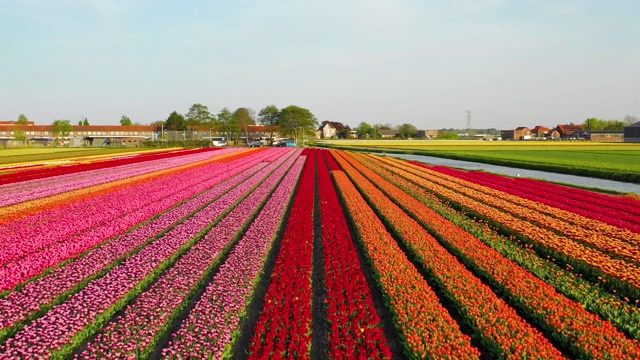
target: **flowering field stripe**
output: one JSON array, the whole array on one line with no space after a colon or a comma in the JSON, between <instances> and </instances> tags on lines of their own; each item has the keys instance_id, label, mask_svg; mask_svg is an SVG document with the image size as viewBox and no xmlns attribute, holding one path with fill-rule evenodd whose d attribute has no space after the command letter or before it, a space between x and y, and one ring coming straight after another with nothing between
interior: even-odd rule
<instances>
[{"instance_id":1,"label":"flowering field stripe","mask_svg":"<svg viewBox=\"0 0 640 360\"><path fill-rule=\"evenodd\" d=\"M212 280L201 297L180 327L173 335L171 341L166 348L162 350L162 356L169 359L176 358L211 358L218 359L230 353L234 342L238 340L237 330L241 320L245 315L253 294L254 289L263 276L266 259L272 251L273 243L282 224L284 215L307 157L301 155L268 201Z\"/></svg>"},{"instance_id":2,"label":"flowering field stripe","mask_svg":"<svg viewBox=\"0 0 640 360\"><path fill-rule=\"evenodd\" d=\"M233 149L217 151L217 156L207 159L201 160L183 165L175 166L168 168L161 168L131 177L125 177L109 182L91 185L89 178L85 183L86 187L82 187L78 189L69 191L65 193L47 196L37 199L0 208L0 224L23 218L35 214L54 208L60 207L75 202L82 201L88 198L102 195L126 188L136 183L148 181L178 173L187 169L206 165L210 163L219 162L224 162L226 158L245 151L238 151ZM89 172L84 175L89 175L93 172Z\"/></svg>"},{"instance_id":3,"label":"flowering field stripe","mask_svg":"<svg viewBox=\"0 0 640 360\"><path fill-rule=\"evenodd\" d=\"M137 356L141 358L148 358L171 325L185 309L190 300L204 283L211 273L219 264L247 228L274 189L296 159L292 151L283 158L289 158L283 163L264 181L214 227L197 244L192 247L170 268L165 272L149 290L142 293L135 302L125 308L123 315L118 317L100 332L79 356L84 359L101 359L105 358L120 359L124 357Z\"/></svg>"},{"instance_id":4,"label":"flowering field stripe","mask_svg":"<svg viewBox=\"0 0 640 360\"><path fill-rule=\"evenodd\" d=\"M79 346L94 334L118 311L152 284L163 271L174 264L181 255L204 236L221 218L229 212L259 184L278 164L278 159L272 158L269 165L170 231L161 238L127 259L104 276L89 283L87 287L71 297L64 303L51 309L46 315L36 320L7 341L0 349L0 358L5 357L13 358L21 356L28 356L48 358L69 356Z\"/></svg>"},{"instance_id":5,"label":"flowering field stripe","mask_svg":"<svg viewBox=\"0 0 640 360\"><path fill-rule=\"evenodd\" d=\"M602 358L620 358L637 359L640 354L640 343L627 337L610 323L587 311L578 303L558 294L553 287L499 254L474 236L462 230L411 196L399 190L393 193L398 204L402 204L412 215L434 231L448 248L464 260L465 264L481 274L495 288L502 292L509 301L522 310L527 316L534 320L547 332L577 357ZM380 187L386 190L396 187L383 179L372 170L367 171L369 178L378 178Z\"/></svg>"},{"instance_id":6,"label":"flowering field stripe","mask_svg":"<svg viewBox=\"0 0 640 360\"><path fill-rule=\"evenodd\" d=\"M307 158L290 216L286 224L286 229L282 239L280 249L266 294L264 307L259 317L249 351L249 358L263 358L273 356L310 359L312 310L312 287L311 283L314 229L315 167L315 153L310 153Z\"/></svg>"},{"instance_id":7,"label":"flowering field stripe","mask_svg":"<svg viewBox=\"0 0 640 360\"><path fill-rule=\"evenodd\" d=\"M602 288L600 284L594 284L585 279L581 275L572 273L570 265L565 269L548 260L542 259L533 252L528 250L528 246L522 246L500 234L483 222L471 219L444 204L439 198L393 172L384 168L372 159L354 153L350 155L359 161L399 187L454 224L477 237L505 257L511 260L555 288L558 292L579 303L587 310L611 322L617 327L637 340L640 340L640 310L637 306L640 300L636 300L635 305L621 299ZM429 215L428 210L424 215Z\"/></svg>"},{"instance_id":8,"label":"flowering field stripe","mask_svg":"<svg viewBox=\"0 0 640 360\"><path fill-rule=\"evenodd\" d=\"M385 192L381 191L360 172L372 177L373 172L351 158L343 158L342 153L334 152L333 154L345 172L352 180L364 196L409 250L419 261L421 267L425 269L432 281L437 284L475 332L475 336L493 357L505 358L509 357L516 358L541 357L547 359L563 357L561 353L538 331L518 315L514 309L501 299L486 285L451 254L427 231L416 221L408 215L385 194L396 197L398 201L411 201L414 206L425 208L423 204L385 180L376 176ZM460 230L454 226L449 230Z\"/></svg>"},{"instance_id":9,"label":"flowering field stripe","mask_svg":"<svg viewBox=\"0 0 640 360\"><path fill-rule=\"evenodd\" d=\"M116 235L150 217L146 212L139 210L149 207L161 211L192 195L194 189L198 187L202 190L208 186L208 182L224 165L217 163L207 165L148 182L144 182L124 189L46 212L7 224L0 225L2 232L0 236L0 265L26 263L31 267L34 255L47 259L49 266L54 265L49 257L51 253L60 254L59 248L72 246L81 251L78 244L93 239L93 244ZM181 194L186 189L189 195ZM30 241L25 243L24 239L29 237ZM82 217L81 223L75 220ZM166 191L171 188L173 192Z\"/></svg>"},{"instance_id":10,"label":"flowering field stripe","mask_svg":"<svg viewBox=\"0 0 640 360\"><path fill-rule=\"evenodd\" d=\"M480 352L471 343L470 337L462 333L457 323L442 305L439 299L385 228L383 224L366 202L344 172L339 170L339 165L331 165L333 177L366 256L370 261L388 307L394 315L395 326L404 342L405 355L409 358L480 358ZM329 162L336 160L330 157Z\"/></svg>"},{"instance_id":11,"label":"flowering field stripe","mask_svg":"<svg viewBox=\"0 0 640 360\"><path fill-rule=\"evenodd\" d=\"M190 149L188 150L174 151L168 152L164 151L160 152L144 153L128 153L124 156L121 154L113 154L106 159L93 159L88 162L69 165L32 169L28 169L12 174L0 175L0 185L56 176L71 174L76 174L82 172L131 164L138 163L160 159L164 159L215 150L218 149ZM114 155L118 156L113 159Z\"/></svg>"},{"instance_id":12,"label":"flowering field stripe","mask_svg":"<svg viewBox=\"0 0 640 360\"><path fill-rule=\"evenodd\" d=\"M109 237L125 232L130 225L135 226L180 202L216 184L225 179L229 172L237 174L241 168L255 164L260 160L261 156L256 156L247 161L243 160L228 165L210 173L205 172L196 177L194 173L186 180L177 185L175 180L165 186L159 187L160 191L167 188L171 188L177 191L169 194L159 201L138 209L121 219L113 221L107 221L80 236L76 236L23 259L0 268L0 289L5 291L69 259L79 256L85 251L104 242L109 241ZM42 230L42 232L55 228L55 222ZM60 226L67 227L69 222L63 221ZM148 194L142 192L139 196L144 196ZM190 186L180 189L184 184Z\"/></svg>"},{"instance_id":13,"label":"flowering field stripe","mask_svg":"<svg viewBox=\"0 0 640 360\"><path fill-rule=\"evenodd\" d=\"M324 275L326 290L326 311L329 333L327 333L329 348L325 350L329 358L338 359L371 358L380 359L391 359L393 355L388 345L373 301L372 292L368 284L353 240L326 162L327 151L322 151L317 167L318 176L318 202L320 207L321 233L322 248L324 249Z\"/></svg>"},{"instance_id":14,"label":"flowering field stripe","mask_svg":"<svg viewBox=\"0 0 640 360\"><path fill-rule=\"evenodd\" d=\"M599 221L582 216L573 212L567 211L507 193L501 190L497 190L433 170L426 167L420 169L414 167L414 174L423 176L427 179L493 206L510 212L542 227L560 232L575 239L594 246L602 250L628 259L632 261L640 256L640 249L636 246L640 244L640 234Z\"/></svg>"},{"instance_id":15,"label":"flowering field stripe","mask_svg":"<svg viewBox=\"0 0 640 360\"><path fill-rule=\"evenodd\" d=\"M4 207L71 191L133 177L158 171L166 171L171 168L183 166L189 164L195 164L212 159L218 154L231 151L231 148L214 152L203 152L181 157L156 160L148 162L103 169L76 174L63 175L50 178L32 180L13 184L0 185L0 206Z\"/></svg>"},{"instance_id":16,"label":"flowering field stripe","mask_svg":"<svg viewBox=\"0 0 640 360\"><path fill-rule=\"evenodd\" d=\"M0 301L0 342L4 342L7 338L23 327L26 321L42 316L54 305L62 303L72 294L86 286L90 281L103 275L121 262L164 234L173 227L206 206L262 168L266 163L258 165L252 161L248 162L243 161L241 167L236 168L230 167L227 174L219 177L222 183L200 194L117 239L91 251L83 257L53 270L45 276L28 283L18 290L8 294L4 301ZM227 177L231 178L225 181Z\"/></svg>"},{"instance_id":17,"label":"flowering field stripe","mask_svg":"<svg viewBox=\"0 0 640 360\"><path fill-rule=\"evenodd\" d=\"M612 280L617 281L614 285L621 290L629 291L632 297L640 298L632 294L637 294L640 289L640 267L622 260L614 258L597 250L583 245L570 238L559 235L552 231L545 229L476 200L442 186L416 175L411 171L410 167L388 159L379 159L384 163L394 166L401 175L428 190L484 218L491 220L494 225L512 232L532 241L533 244L541 246L545 249L550 250L554 253L554 259L564 255L566 261L580 271L594 278L607 274ZM627 290L626 284L632 286Z\"/></svg>"},{"instance_id":18,"label":"flowering field stripe","mask_svg":"<svg viewBox=\"0 0 640 360\"><path fill-rule=\"evenodd\" d=\"M493 189L506 192L510 194L551 206L612 225L618 227L627 229L636 233L640 233L640 215L633 215L610 207L597 205L587 202L576 201L573 197L568 197L561 194L556 194L545 190L541 192L530 189L529 187L513 179L477 171L472 172L438 166L440 167L426 167L432 170L489 187Z\"/></svg>"}]
</instances>

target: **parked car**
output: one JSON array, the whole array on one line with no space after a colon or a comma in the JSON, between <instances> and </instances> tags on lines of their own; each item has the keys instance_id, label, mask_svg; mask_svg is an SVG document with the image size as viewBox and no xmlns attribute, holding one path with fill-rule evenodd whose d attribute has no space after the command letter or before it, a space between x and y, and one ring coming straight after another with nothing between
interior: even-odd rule
<instances>
[{"instance_id":1,"label":"parked car","mask_svg":"<svg viewBox=\"0 0 640 360\"><path fill-rule=\"evenodd\" d=\"M262 147L263 145L261 141L252 141L248 143L248 146L251 147Z\"/></svg>"}]
</instances>

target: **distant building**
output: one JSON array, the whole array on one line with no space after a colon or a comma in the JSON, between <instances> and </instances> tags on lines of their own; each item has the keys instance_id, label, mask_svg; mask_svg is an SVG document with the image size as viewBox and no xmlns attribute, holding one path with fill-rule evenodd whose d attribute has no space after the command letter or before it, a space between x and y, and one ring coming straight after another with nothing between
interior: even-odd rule
<instances>
[{"instance_id":1,"label":"distant building","mask_svg":"<svg viewBox=\"0 0 640 360\"><path fill-rule=\"evenodd\" d=\"M378 130L379 135L380 134L382 138L394 138L398 136L399 132L398 130Z\"/></svg>"},{"instance_id":2,"label":"distant building","mask_svg":"<svg viewBox=\"0 0 640 360\"><path fill-rule=\"evenodd\" d=\"M418 130L417 133L416 137L419 138L435 138L438 136L439 130Z\"/></svg>"},{"instance_id":3,"label":"distant building","mask_svg":"<svg viewBox=\"0 0 640 360\"><path fill-rule=\"evenodd\" d=\"M587 131L584 129L584 125L580 124L566 124L562 125L557 125L556 130L560 135L560 139L577 139L586 138L588 135Z\"/></svg>"},{"instance_id":4,"label":"distant building","mask_svg":"<svg viewBox=\"0 0 640 360\"><path fill-rule=\"evenodd\" d=\"M596 142L624 142L624 131L616 130L602 130L600 131L591 131L588 135L590 140Z\"/></svg>"},{"instance_id":5,"label":"distant building","mask_svg":"<svg viewBox=\"0 0 640 360\"><path fill-rule=\"evenodd\" d=\"M547 133L552 129L542 126L537 125L532 129L531 130L531 136L534 137L539 138L543 138L547 136Z\"/></svg>"},{"instance_id":6,"label":"distant building","mask_svg":"<svg viewBox=\"0 0 640 360\"><path fill-rule=\"evenodd\" d=\"M525 127L519 127L514 130L505 130L501 131L501 136L503 140L527 140L531 138L531 131L529 128Z\"/></svg>"},{"instance_id":7,"label":"distant building","mask_svg":"<svg viewBox=\"0 0 640 360\"><path fill-rule=\"evenodd\" d=\"M624 128L624 142L636 143L640 143L640 122L636 122L636 123L629 125Z\"/></svg>"},{"instance_id":8,"label":"distant building","mask_svg":"<svg viewBox=\"0 0 640 360\"><path fill-rule=\"evenodd\" d=\"M325 139L336 138L337 136L337 129L329 122L323 122L316 132L316 138L319 139L323 138Z\"/></svg>"}]
</instances>

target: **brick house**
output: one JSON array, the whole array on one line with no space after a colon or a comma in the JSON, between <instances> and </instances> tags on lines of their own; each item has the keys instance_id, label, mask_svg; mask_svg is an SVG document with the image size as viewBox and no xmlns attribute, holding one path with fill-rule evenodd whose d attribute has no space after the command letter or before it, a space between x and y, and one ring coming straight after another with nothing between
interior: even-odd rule
<instances>
[{"instance_id":1,"label":"brick house","mask_svg":"<svg viewBox=\"0 0 640 360\"><path fill-rule=\"evenodd\" d=\"M525 127L519 127L514 130L505 130L501 131L501 136L503 140L525 140L530 138L531 136L531 131L529 128Z\"/></svg>"}]
</instances>

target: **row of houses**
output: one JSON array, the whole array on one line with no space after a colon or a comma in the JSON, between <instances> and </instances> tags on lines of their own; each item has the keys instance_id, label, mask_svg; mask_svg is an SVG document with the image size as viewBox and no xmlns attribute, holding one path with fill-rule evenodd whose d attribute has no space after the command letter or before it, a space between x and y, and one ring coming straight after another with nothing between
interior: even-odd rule
<instances>
[{"instance_id":1,"label":"row of houses","mask_svg":"<svg viewBox=\"0 0 640 360\"><path fill-rule=\"evenodd\" d=\"M534 140L538 139L559 140L586 140L602 142L620 142L627 141L625 131L588 131L583 124L561 124L553 128L549 128L542 126L536 126L531 129L527 127L519 127L513 130L501 130L501 136L503 140Z\"/></svg>"},{"instance_id":2,"label":"row of houses","mask_svg":"<svg viewBox=\"0 0 640 360\"><path fill-rule=\"evenodd\" d=\"M206 128L196 129L189 131L167 131L161 127L153 125L133 125L129 126L109 125L81 125L73 126L73 130L65 137L56 136L53 125L35 125L32 120L26 125L18 125L13 121L0 121L0 146L10 146L20 141L15 136L21 133L29 144L36 145L48 146L57 141L63 145L74 146L120 146L131 147L140 146L145 141L153 141L163 139L174 141L187 140L209 140L215 136L225 136L222 132ZM273 127L256 125L247 127L247 133L249 141L258 140L263 141L267 139L280 137L277 126Z\"/></svg>"}]
</instances>

